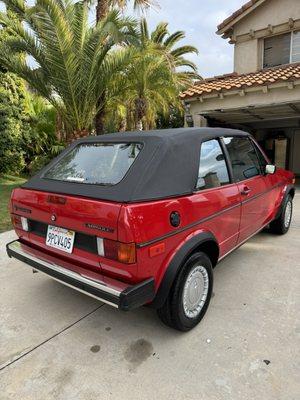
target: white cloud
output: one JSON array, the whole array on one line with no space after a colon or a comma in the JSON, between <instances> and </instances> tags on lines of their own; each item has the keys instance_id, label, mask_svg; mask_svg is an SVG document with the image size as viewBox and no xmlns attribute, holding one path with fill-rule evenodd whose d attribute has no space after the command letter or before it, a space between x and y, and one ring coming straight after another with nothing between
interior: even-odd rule
<instances>
[{"instance_id":1,"label":"white cloud","mask_svg":"<svg viewBox=\"0 0 300 400\"><path fill-rule=\"evenodd\" d=\"M186 31L186 43L196 46L199 51L199 55L190 57L198 66L199 72L202 76L207 77L228 73L233 71L233 46L216 34L217 26L222 21L245 3L245 0L179 0L159 0L160 9L148 11L147 16L152 27L161 21L165 21L169 22L171 31L182 30Z\"/></svg>"}]
</instances>

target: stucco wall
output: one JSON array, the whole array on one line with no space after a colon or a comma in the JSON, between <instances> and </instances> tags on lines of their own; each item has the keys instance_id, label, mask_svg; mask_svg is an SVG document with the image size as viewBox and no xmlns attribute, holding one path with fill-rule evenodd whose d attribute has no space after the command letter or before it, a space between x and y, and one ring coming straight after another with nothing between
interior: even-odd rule
<instances>
[{"instance_id":1,"label":"stucco wall","mask_svg":"<svg viewBox=\"0 0 300 400\"><path fill-rule=\"evenodd\" d=\"M259 70L260 66L259 64L261 60L258 56L258 45L259 41L257 40L251 40L247 42L239 43L235 44L234 55L234 71L240 74L253 72Z\"/></svg>"},{"instance_id":2,"label":"stucco wall","mask_svg":"<svg viewBox=\"0 0 300 400\"><path fill-rule=\"evenodd\" d=\"M291 29L288 23L289 19L298 20L300 19L300 0L267 0L264 4L256 8L253 12L246 16L234 26L233 35L236 39L234 58L234 71L238 73L245 73L254 72L261 69L263 65L263 39L255 37L251 39L249 35L245 37L240 35L245 35L252 31L266 30L263 36L272 36L273 34L287 32ZM268 31L267 29L269 25L275 27L278 25L282 26L279 30L275 29L273 33ZM300 24L297 21L297 26Z\"/></svg>"},{"instance_id":3,"label":"stucco wall","mask_svg":"<svg viewBox=\"0 0 300 400\"><path fill-rule=\"evenodd\" d=\"M264 4L260 6L250 14L243 18L240 22L236 24L234 30L234 34L238 36L239 35L247 33L251 30L255 30L262 29L268 26L268 24L276 25L287 22L289 18L298 19L300 18L300 0L267 0Z\"/></svg>"}]
</instances>

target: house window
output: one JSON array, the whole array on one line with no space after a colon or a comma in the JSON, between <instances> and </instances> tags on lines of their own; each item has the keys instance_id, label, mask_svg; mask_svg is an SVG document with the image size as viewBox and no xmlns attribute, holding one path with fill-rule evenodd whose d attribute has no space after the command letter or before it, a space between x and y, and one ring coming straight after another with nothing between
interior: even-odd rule
<instances>
[{"instance_id":1,"label":"house window","mask_svg":"<svg viewBox=\"0 0 300 400\"><path fill-rule=\"evenodd\" d=\"M300 31L275 36L271 37L264 40L264 60L263 67L266 68L300 61Z\"/></svg>"},{"instance_id":2,"label":"house window","mask_svg":"<svg viewBox=\"0 0 300 400\"><path fill-rule=\"evenodd\" d=\"M293 40L292 41L291 61L292 62L300 62L300 31L297 32L294 32L292 35Z\"/></svg>"}]
</instances>

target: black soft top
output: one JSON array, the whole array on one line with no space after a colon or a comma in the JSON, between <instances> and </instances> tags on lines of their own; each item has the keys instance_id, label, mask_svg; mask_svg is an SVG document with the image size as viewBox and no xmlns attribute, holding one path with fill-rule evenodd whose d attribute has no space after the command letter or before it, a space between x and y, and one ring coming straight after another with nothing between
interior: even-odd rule
<instances>
[{"instance_id":1,"label":"black soft top","mask_svg":"<svg viewBox=\"0 0 300 400\"><path fill-rule=\"evenodd\" d=\"M92 136L78 140L73 143L49 164L21 187L56 193L83 196L92 198L118 202L137 202L149 200L153 200L190 194L194 191L198 176L200 148L202 142L219 137L248 136L249 134L241 131L221 128L181 128L173 129L134 132L116 133L99 136ZM48 179L43 177L48 170L76 146L83 143L94 143L143 143L143 149L125 176L118 184L111 186L105 186L94 184L68 182Z\"/></svg>"}]
</instances>

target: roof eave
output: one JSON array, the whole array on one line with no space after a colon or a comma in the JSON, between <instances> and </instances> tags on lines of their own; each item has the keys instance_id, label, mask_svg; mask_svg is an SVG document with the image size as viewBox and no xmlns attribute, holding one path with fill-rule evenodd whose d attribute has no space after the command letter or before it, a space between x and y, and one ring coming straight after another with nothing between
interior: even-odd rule
<instances>
[{"instance_id":1,"label":"roof eave","mask_svg":"<svg viewBox=\"0 0 300 400\"><path fill-rule=\"evenodd\" d=\"M218 97L221 93L225 97L236 95L241 95L241 92L250 93L260 91L264 91L266 87L269 91L269 89L277 89L287 87L291 84L293 84L298 87L300 87L300 78L291 78L287 80L281 80L271 83L264 82L263 84L259 84L250 86L244 85L240 88L234 88L227 90L220 91L214 90L211 92L204 92L200 94L186 95L185 97L181 97L181 100L187 102L192 101L196 101L201 98L204 100L209 98L213 98Z\"/></svg>"},{"instance_id":2,"label":"roof eave","mask_svg":"<svg viewBox=\"0 0 300 400\"><path fill-rule=\"evenodd\" d=\"M223 38L227 38L230 37L230 31L236 23L237 23L245 17L252 12L258 7L263 4L266 0L258 0L258 1L254 3L249 7L234 17L233 17L235 13L234 13L229 17L222 22L217 28L216 34L221 35L223 35ZM226 23L226 20L228 20L228 23Z\"/></svg>"}]
</instances>

